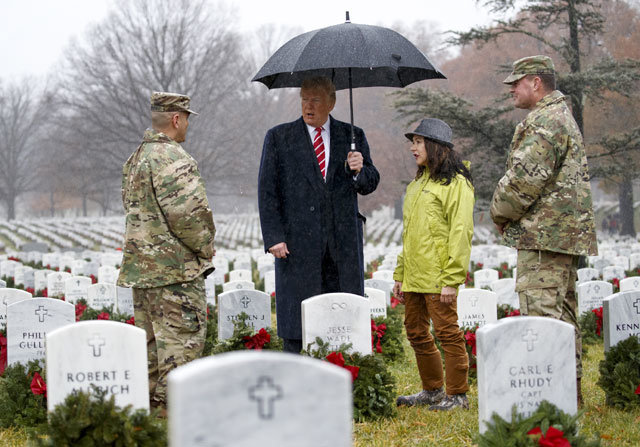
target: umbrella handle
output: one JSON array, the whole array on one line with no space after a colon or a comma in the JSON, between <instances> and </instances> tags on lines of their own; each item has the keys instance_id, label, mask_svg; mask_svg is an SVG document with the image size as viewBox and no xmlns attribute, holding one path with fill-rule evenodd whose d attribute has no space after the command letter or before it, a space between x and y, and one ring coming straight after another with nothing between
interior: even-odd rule
<instances>
[{"instance_id":1,"label":"umbrella handle","mask_svg":"<svg viewBox=\"0 0 640 447\"><path fill-rule=\"evenodd\" d=\"M354 129L353 106L352 83L352 76L351 67L349 67L348 72L349 94L350 113L351 135L351 146L350 150L355 151L356 149ZM348 11L347 16L348 18Z\"/></svg>"}]
</instances>

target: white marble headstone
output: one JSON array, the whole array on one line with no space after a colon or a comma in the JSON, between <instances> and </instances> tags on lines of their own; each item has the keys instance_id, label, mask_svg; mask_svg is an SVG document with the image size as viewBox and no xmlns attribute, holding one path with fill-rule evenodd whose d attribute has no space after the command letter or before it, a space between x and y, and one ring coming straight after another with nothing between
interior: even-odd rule
<instances>
[{"instance_id":1,"label":"white marble headstone","mask_svg":"<svg viewBox=\"0 0 640 447\"><path fill-rule=\"evenodd\" d=\"M372 279L376 279L380 280L391 281L393 282L393 271L389 270L381 270L383 269L375 271L372 275Z\"/></svg>"},{"instance_id":2,"label":"white marble headstone","mask_svg":"<svg viewBox=\"0 0 640 447\"><path fill-rule=\"evenodd\" d=\"M29 269L34 270L30 267L26 266L19 264L15 266L14 271L14 281L16 285L20 285L24 287L24 271L25 269Z\"/></svg>"},{"instance_id":3,"label":"white marble headstone","mask_svg":"<svg viewBox=\"0 0 640 447\"><path fill-rule=\"evenodd\" d=\"M515 290L516 282L515 278L505 278L492 282L490 285L492 291L496 293L497 297L497 305L508 305L514 309L520 309L519 297L518 294Z\"/></svg>"},{"instance_id":4,"label":"white marble headstone","mask_svg":"<svg viewBox=\"0 0 640 447\"><path fill-rule=\"evenodd\" d=\"M577 270L578 283L582 283L588 281L599 280L600 274L599 270L592 268L582 268Z\"/></svg>"},{"instance_id":5,"label":"white marble headstone","mask_svg":"<svg viewBox=\"0 0 640 447\"><path fill-rule=\"evenodd\" d=\"M371 317L373 319L381 316L386 318L387 314L386 293L382 290L373 288L365 287L364 291L365 297L369 299L370 303Z\"/></svg>"},{"instance_id":6,"label":"white marble headstone","mask_svg":"<svg viewBox=\"0 0 640 447\"><path fill-rule=\"evenodd\" d=\"M119 313L130 315L134 315L133 292L133 288L122 287L116 286L116 308Z\"/></svg>"},{"instance_id":7,"label":"white marble headstone","mask_svg":"<svg viewBox=\"0 0 640 447\"><path fill-rule=\"evenodd\" d=\"M68 324L75 323L75 305L53 298L33 298L19 301L7 307L7 344L8 364L21 363L25 366L30 360L45 359L45 336L48 332Z\"/></svg>"},{"instance_id":8,"label":"white marble headstone","mask_svg":"<svg viewBox=\"0 0 640 447\"><path fill-rule=\"evenodd\" d=\"M245 269L237 269L229 272L229 278L230 282L233 281L248 281L248 282L252 281L252 274L251 270Z\"/></svg>"},{"instance_id":9,"label":"white marble headstone","mask_svg":"<svg viewBox=\"0 0 640 447\"><path fill-rule=\"evenodd\" d=\"M32 295L28 292L22 290L10 288L0 288L0 329L4 329L6 327L7 315L7 309L9 305L16 303L20 301L32 298Z\"/></svg>"},{"instance_id":10,"label":"white marble headstone","mask_svg":"<svg viewBox=\"0 0 640 447\"><path fill-rule=\"evenodd\" d=\"M612 259L612 264L615 266L619 266L623 268L624 271L629 270L629 258L626 256L618 256Z\"/></svg>"},{"instance_id":11,"label":"white marble headstone","mask_svg":"<svg viewBox=\"0 0 640 447\"><path fill-rule=\"evenodd\" d=\"M15 267L20 264L16 261L10 260L6 260L1 262L0 263L0 276L3 276L8 278L12 278L14 277Z\"/></svg>"},{"instance_id":12,"label":"white marble headstone","mask_svg":"<svg viewBox=\"0 0 640 447\"><path fill-rule=\"evenodd\" d=\"M589 281L582 283L577 286L578 311L578 315L582 315L584 313L600 307L603 305L603 299L609 296L613 293L613 285L609 282L597 280L599 281Z\"/></svg>"},{"instance_id":13,"label":"white marble headstone","mask_svg":"<svg viewBox=\"0 0 640 447\"><path fill-rule=\"evenodd\" d=\"M600 271L598 272L603 272L604 268L611 265L611 262L607 259L602 259L602 258L594 261L593 266L596 269Z\"/></svg>"},{"instance_id":14,"label":"white marble headstone","mask_svg":"<svg viewBox=\"0 0 640 447\"><path fill-rule=\"evenodd\" d=\"M611 281L615 278L622 279L626 277L625 270L624 268L617 265L611 265L613 266L608 266L603 269L603 281Z\"/></svg>"},{"instance_id":15,"label":"white marble headstone","mask_svg":"<svg viewBox=\"0 0 640 447\"><path fill-rule=\"evenodd\" d=\"M255 290L255 284L251 281L231 281L223 284L223 292L228 292L228 291L245 289L248 290Z\"/></svg>"},{"instance_id":16,"label":"white marble headstone","mask_svg":"<svg viewBox=\"0 0 640 447\"><path fill-rule=\"evenodd\" d=\"M88 274L85 271L85 267L87 263L85 260L75 260L72 262L71 271L72 275L77 276Z\"/></svg>"},{"instance_id":17,"label":"white marble headstone","mask_svg":"<svg viewBox=\"0 0 640 447\"><path fill-rule=\"evenodd\" d=\"M34 270L34 288L36 292L41 291L47 288L47 277L49 273L55 273L53 270Z\"/></svg>"},{"instance_id":18,"label":"white marble headstone","mask_svg":"<svg viewBox=\"0 0 640 447\"><path fill-rule=\"evenodd\" d=\"M561 410L572 415L577 413L576 369L575 352L575 331L572 325L552 318L528 317L507 318L481 328L476 332L479 417L480 433L486 431L486 424L494 413L505 419L510 421L512 405L516 405L517 412L527 417L535 411L542 400L546 400L557 406Z\"/></svg>"},{"instance_id":19,"label":"white marble headstone","mask_svg":"<svg viewBox=\"0 0 640 447\"><path fill-rule=\"evenodd\" d=\"M298 447L347 447L352 445L352 387L350 374L344 369L323 361L291 354L271 352L231 352L193 361L172 371L168 377L169 447L226 446L246 447L261 446Z\"/></svg>"},{"instance_id":20,"label":"white marble headstone","mask_svg":"<svg viewBox=\"0 0 640 447\"><path fill-rule=\"evenodd\" d=\"M215 271L205 279L205 291L206 295L207 303L213 306L217 305L216 304L216 291L215 293L216 280Z\"/></svg>"},{"instance_id":21,"label":"white marble headstone","mask_svg":"<svg viewBox=\"0 0 640 447\"><path fill-rule=\"evenodd\" d=\"M102 265L98 270L98 282L101 283L115 284L118 277L118 270L114 267L110 265Z\"/></svg>"},{"instance_id":22,"label":"white marble headstone","mask_svg":"<svg viewBox=\"0 0 640 447\"><path fill-rule=\"evenodd\" d=\"M499 275L497 270L488 268L484 268L486 269L481 269L474 272L474 287L477 289L481 289L485 288L490 287L491 283L499 279Z\"/></svg>"},{"instance_id":23,"label":"white marble headstone","mask_svg":"<svg viewBox=\"0 0 640 447\"><path fill-rule=\"evenodd\" d=\"M266 293L255 290L233 290L235 291L224 292L218 296L218 337L220 341L232 337L234 328L234 323L238 318L239 314L245 312L248 316L246 323L257 331L262 328L271 328L271 298Z\"/></svg>"},{"instance_id":24,"label":"white marble headstone","mask_svg":"<svg viewBox=\"0 0 640 447\"><path fill-rule=\"evenodd\" d=\"M54 330L46 335L46 377L48 396L47 404L49 412L64 400L68 394L77 389L88 391L92 384L107 392L107 398L114 394L116 405L123 407L130 404L136 409L149 409L149 396L146 339L145 331L132 325L110 321L82 321Z\"/></svg>"},{"instance_id":25,"label":"white marble headstone","mask_svg":"<svg viewBox=\"0 0 640 447\"><path fill-rule=\"evenodd\" d=\"M0 280L0 288L5 288L6 286L6 282L2 280Z\"/></svg>"},{"instance_id":26,"label":"white marble headstone","mask_svg":"<svg viewBox=\"0 0 640 447\"><path fill-rule=\"evenodd\" d=\"M264 280L264 284L265 292L269 295L273 294L272 293L276 292L275 271L276 270L271 270L266 272L265 271Z\"/></svg>"},{"instance_id":27,"label":"white marble headstone","mask_svg":"<svg viewBox=\"0 0 640 447\"><path fill-rule=\"evenodd\" d=\"M634 335L640 339L640 290L629 291L617 293L608 297L603 300L603 327L604 349L607 351L621 341Z\"/></svg>"},{"instance_id":28,"label":"white marble headstone","mask_svg":"<svg viewBox=\"0 0 640 447\"><path fill-rule=\"evenodd\" d=\"M93 284L88 287L87 296L88 297L87 302L90 307L97 310L101 310L105 307L115 306L116 302L116 285L109 283L96 283L98 284Z\"/></svg>"},{"instance_id":29,"label":"white marble headstone","mask_svg":"<svg viewBox=\"0 0 640 447\"><path fill-rule=\"evenodd\" d=\"M217 256L213 258L213 264L216 270L216 271L220 271L224 274L228 273L229 271L229 262L226 258L218 256Z\"/></svg>"},{"instance_id":30,"label":"white marble headstone","mask_svg":"<svg viewBox=\"0 0 640 447\"><path fill-rule=\"evenodd\" d=\"M63 295L65 290L65 281L73 276L67 272L54 272L47 275L47 297L54 297Z\"/></svg>"},{"instance_id":31,"label":"white marble headstone","mask_svg":"<svg viewBox=\"0 0 640 447\"><path fill-rule=\"evenodd\" d=\"M88 289L92 283L92 279L82 276L75 276L65 280L65 289L64 293L66 301L72 304L74 304L80 299L88 300Z\"/></svg>"},{"instance_id":32,"label":"white marble headstone","mask_svg":"<svg viewBox=\"0 0 640 447\"><path fill-rule=\"evenodd\" d=\"M460 327L472 328L477 326L481 327L489 323L497 321L497 294L492 291L474 288L460 290L458 293L457 302L458 323Z\"/></svg>"},{"instance_id":33,"label":"white marble headstone","mask_svg":"<svg viewBox=\"0 0 640 447\"><path fill-rule=\"evenodd\" d=\"M629 259L630 269L634 269L640 267L640 253L631 253L629 257Z\"/></svg>"},{"instance_id":34,"label":"white marble headstone","mask_svg":"<svg viewBox=\"0 0 640 447\"><path fill-rule=\"evenodd\" d=\"M25 288L33 288L35 292L35 274L36 270L30 267L27 267L23 269L23 284Z\"/></svg>"},{"instance_id":35,"label":"white marble headstone","mask_svg":"<svg viewBox=\"0 0 640 447\"><path fill-rule=\"evenodd\" d=\"M342 344L351 343L353 351L367 355L372 353L371 338L371 328L370 305L369 300L361 296L347 293L330 293L312 297L302 301L302 337L303 349L307 349L308 344L315 342L317 336L330 344L330 350L337 350Z\"/></svg>"},{"instance_id":36,"label":"white marble headstone","mask_svg":"<svg viewBox=\"0 0 640 447\"><path fill-rule=\"evenodd\" d=\"M620 292L624 292L634 290L640 290L640 276L634 276L632 277L625 278L621 280L620 281Z\"/></svg>"},{"instance_id":37,"label":"white marble headstone","mask_svg":"<svg viewBox=\"0 0 640 447\"><path fill-rule=\"evenodd\" d=\"M365 279L364 282L364 286L367 287L382 290L385 292L386 305L389 306L391 305L391 295L394 283L394 281L390 281L378 279Z\"/></svg>"}]
</instances>

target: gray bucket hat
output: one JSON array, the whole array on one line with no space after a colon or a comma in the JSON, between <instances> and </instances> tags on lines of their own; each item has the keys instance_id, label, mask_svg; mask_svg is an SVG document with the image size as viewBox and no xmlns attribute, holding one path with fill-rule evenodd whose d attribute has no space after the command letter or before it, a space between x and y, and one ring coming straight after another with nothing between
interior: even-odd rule
<instances>
[{"instance_id":1,"label":"gray bucket hat","mask_svg":"<svg viewBox=\"0 0 640 447\"><path fill-rule=\"evenodd\" d=\"M441 120L434 118L427 118L422 120L418 126L413 132L405 133L405 136L411 141L413 141L413 135L419 135L447 146L453 149L452 136L452 131L448 124Z\"/></svg>"}]
</instances>

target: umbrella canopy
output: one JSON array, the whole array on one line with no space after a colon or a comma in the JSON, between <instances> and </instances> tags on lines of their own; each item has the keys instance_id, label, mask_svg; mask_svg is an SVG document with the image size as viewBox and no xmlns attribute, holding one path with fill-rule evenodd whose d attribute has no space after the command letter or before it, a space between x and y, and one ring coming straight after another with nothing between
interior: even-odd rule
<instances>
[{"instance_id":1,"label":"umbrella canopy","mask_svg":"<svg viewBox=\"0 0 640 447\"><path fill-rule=\"evenodd\" d=\"M394 87L402 87L421 80L432 79L446 79L412 43L397 32L383 27L350 23L348 11L345 23L308 32L295 37L286 43L273 54L251 81L263 82L268 88L300 87L304 79L311 76L324 76L331 79L337 90L349 88L352 145L350 149L355 150L355 138L353 128L353 107L352 88L381 86Z\"/></svg>"},{"instance_id":2,"label":"umbrella canopy","mask_svg":"<svg viewBox=\"0 0 640 447\"><path fill-rule=\"evenodd\" d=\"M286 43L273 54L252 80L261 82L269 88L300 87L303 79L310 76L325 76L332 80L337 89L380 86L395 87L403 87L418 81L428 79L445 78L411 42L397 32L387 28L369 25L355 24L348 21L343 24L328 27L308 32L295 37ZM351 72L351 86L349 82L349 72Z\"/></svg>"}]
</instances>

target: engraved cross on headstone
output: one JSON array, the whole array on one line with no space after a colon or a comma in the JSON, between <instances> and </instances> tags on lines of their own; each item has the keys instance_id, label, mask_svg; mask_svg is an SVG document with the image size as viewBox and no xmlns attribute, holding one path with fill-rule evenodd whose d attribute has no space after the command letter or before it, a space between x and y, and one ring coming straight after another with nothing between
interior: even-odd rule
<instances>
[{"instance_id":1,"label":"engraved cross on headstone","mask_svg":"<svg viewBox=\"0 0 640 447\"><path fill-rule=\"evenodd\" d=\"M44 317L46 316L50 316L47 309L45 309L44 305L40 305L34 312L39 318L39 322L44 322Z\"/></svg>"},{"instance_id":2,"label":"engraved cross on headstone","mask_svg":"<svg viewBox=\"0 0 640 447\"><path fill-rule=\"evenodd\" d=\"M274 408L275 400L282 399L283 395L281 387L273 384L273 379L270 377L260 376L257 384L249 389L249 398L258 402L258 414L261 419L272 419L274 414Z\"/></svg>"},{"instance_id":3,"label":"engraved cross on headstone","mask_svg":"<svg viewBox=\"0 0 640 447\"><path fill-rule=\"evenodd\" d=\"M637 298L633 305L636 309L636 311L639 315L640 313L640 298Z\"/></svg>"},{"instance_id":4,"label":"engraved cross on headstone","mask_svg":"<svg viewBox=\"0 0 640 447\"><path fill-rule=\"evenodd\" d=\"M96 357L100 357L101 355L101 347L105 345L106 344L105 340L98 335L99 334L94 334L92 338L88 340L88 345L92 347L93 347L93 356Z\"/></svg>"},{"instance_id":5,"label":"engraved cross on headstone","mask_svg":"<svg viewBox=\"0 0 640 447\"><path fill-rule=\"evenodd\" d=\"M240 301L245 309L249 307L247 306L251 303L251 299L247 296L245 294Z\"/></svg>"},{"instance_id":6,"label":"engraved cross on headstone","mask_svg":"<svg viewBox=\"0 0 640 447\"><path fill-rule=\"evenodd\" d=\"M476 307L478 299L478 297L474 296L468 298L471 303L472 307Z\"/></svg>"},{"instance_id":7,"label":"engraved cross on headstone","mask_svg":"<svg viewBox=\"0 0 640 447\"><path fill-rule=\"evenodd\" d=\"M536 333L531 329L527 329L525 334L522 335L522 341L526 342L527 344L527 350L529 351L533 351L534 347L534 342L537 341L538 337L537 333Z\"/></svg>"}]
</instances>

